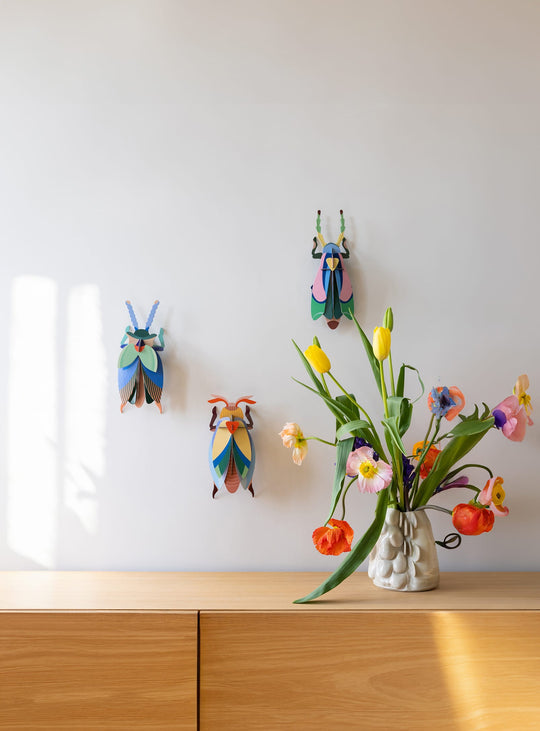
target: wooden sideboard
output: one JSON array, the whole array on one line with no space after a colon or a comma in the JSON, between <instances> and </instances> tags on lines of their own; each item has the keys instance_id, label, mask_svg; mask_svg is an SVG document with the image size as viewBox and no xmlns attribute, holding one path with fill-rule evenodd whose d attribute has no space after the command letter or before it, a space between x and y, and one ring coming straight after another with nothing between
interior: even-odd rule
<instances>
[{"instance_id":1,"label":"wooden sideboard","mask_svg":"<svg viewBox=\"0 0 540 731\"><path fill-rule=\"evenodd\" d=\"M360 572L329 594L308 605L294 605L291 601L313 589L326 576L322 574L260 573L0 572L0 730L82 729L184 729L258 731L327 729L341 726L355 730L523 731L540 729L540 573L443 573L439 590L407 595L375 588Z\"/></svg>"}]
</instances>

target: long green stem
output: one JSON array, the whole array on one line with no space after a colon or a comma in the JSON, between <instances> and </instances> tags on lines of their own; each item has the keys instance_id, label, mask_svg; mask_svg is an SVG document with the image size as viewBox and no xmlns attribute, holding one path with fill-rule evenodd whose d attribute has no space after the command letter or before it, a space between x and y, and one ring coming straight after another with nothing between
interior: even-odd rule
<instances>
[{"instance_id":1,"label":"long green stem","mask_svg":"<svg viewBox=\"0 0 540 731\"><path fill-rule=\"evenodd\" d=\"M416 495L420 477L420 470L425 458L434 442L437 436L440 426L440 419L437 420L435 431L431 440L428 444L429 435L431 431L434 419L434 415L432 415L423 444L423 449L419 458L413 483L410 493L410 499L412 503Z\"/></svg>"},{"instance_id":2,"label":"long green stem","mask_svg":"<svg viewBox=\"0 0 540 731\"><path fill-rule=\"evenodd\" d=\"M467 463L469 464L462 465L452 471L446 476L445 481L448 482L458 474L462 471L468 468L475 467L480 468L488 472L491 478L495 477L490 468L484 465L476 463Z\"/></svg>"},{"instance_id":3,"label":"long green stem","mask_svg":"<svg viewBox=\"0 0 540 731\"><path fill-rule=\"evenodd\" d=\"M336 446L336 442L331 442L315 436L310 436L312 437L304 437L305 441L311 440L315 440L328 445L334 447Z\"/></svg>"},{"instance_id":4,"label":"long green stem","mask_svg":"<svg viewBox=\"0 0 540 731\"><path fill-rule=\"evenodd\" d=\"M374 429L373 423L369 415L361 405L357 403L357 402L336 379L331 372L327 372L330 377L347 398L364 414L367 420Z\"/></svg>"},{"instance_id":5,"label":"long green stem","mask_svg":"<svg viewBox=\"0 0 540 731\"><path fill-rule=\"evenodd\" d=\"M331 398L331 395L324 376L324 373L322 373L320 374L323 386L328 396Z\"/></svg>"},{"instance_id":6,"label":"long green stem","mask_svg":"<svg viewBox=\"0 0 540 731\"><path fill-rule=\"evenodd\" d=\"M402 471L402 461L401 452L394 443L391 449L392 453L393 463L397 476L397 485L396 492L399 491L400 499L399 501L402 508L405 509L405 492ZM384 374L383 361L379 361L381 384L381 392L384 408L385 418L389 419L389 415L387 399L387 391Z\"/></svg>"},{"instance_id":7,"label":"long green stem","mask_svg":"<svg viewBox=\"0 0 540 731\"><path fill-rule=\"evenodd\" d=\"M392 395L395 396L396 394L395 388L394 373L392 359L391 351L390 350L388 357L389 364L389 368L391 383Z\"/></svg>"},{"instance_id":8,"label":"long green stem","mask_svg":"<svg viewBox=\"0 0 540 731\"><path fill-rule=\"evenodd\" d=\"M383 402L385 417L386 418L390 417L389 416L387 400L387 391L385 382L384 375L383 361L379 361L379 365L381 382L381 391Z\"/></svg>"},{"instance_id":9,"label":"long green stem","mask_svg":"<svg viewBox=\"0 0 540 731\"><path fill-rule=\"evenodd\" d=\"M345 520L345 498L348 491L350 487L358 478L357 475L350 480L345 489L342 496L342 515L341 520Z\"/></svg>"}]
</instances>

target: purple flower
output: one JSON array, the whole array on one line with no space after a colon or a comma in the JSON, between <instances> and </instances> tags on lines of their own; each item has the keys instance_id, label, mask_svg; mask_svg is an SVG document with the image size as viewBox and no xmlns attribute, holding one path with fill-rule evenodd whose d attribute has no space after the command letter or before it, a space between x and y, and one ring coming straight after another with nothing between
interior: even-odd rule
<instances>
[{"instance_id":1,"label":"purple flower","mask_svg":"<svg viewBox=\"0 0 540 731\"><path fill-rule=\"evenodd\" d=\"M362 438L356 437L353 446L353 451L365 446L369 447L369 448L373 449L371 444L366 440ZM373 450L373 457L374 461L378 461L380 458L377 452Z\"/></svg>"},{"instance_id":2,"label":"purple flower","mask_svg":"<svg viewBox=\"0 0 540 731\"><path fill-rule=\"evenodd\" d=\"M446 483L443 481L436 489L434 494L438 493L445 490L456 487L466 487L469 483L469 478L465 476L455 477L451 482Z\"/></svg>"}]
</instances>

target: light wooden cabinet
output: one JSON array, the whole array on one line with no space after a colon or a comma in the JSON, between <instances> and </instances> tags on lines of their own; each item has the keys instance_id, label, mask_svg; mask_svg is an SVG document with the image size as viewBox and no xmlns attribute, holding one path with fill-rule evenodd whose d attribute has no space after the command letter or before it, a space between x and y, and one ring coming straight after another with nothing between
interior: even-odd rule
<instances>
[{"instance_id":1,"label":"light wooden cabinet","mask_svg":"<svg viewBox=\"0 0 540 731\"><path fill-rule=\"evenodd\" d=\"M197 612L185 613L86 612L82 613L4 613L0 617L0 729L126 730L141 729L197 729Z\"/></svg>"},{"instance_id":2,"label":"light wooden cabinet","mask_svg":"<svg viewBox=\"0 0 540 731\"><path fill-rule=\"evenodd\" d=\"M487 574L443 574L439 590L418 594L403 594L374 588L364 574L357 574L323 599L308 605L294 605L291 600L310 591L324 576L319 574L264 573L223 574L48 572L0 572L0 729L130 729L190 729L235 731L316 730L343 726L353 730L533 731L540 729L540 573Z\"/></svg>"}]
</instances>

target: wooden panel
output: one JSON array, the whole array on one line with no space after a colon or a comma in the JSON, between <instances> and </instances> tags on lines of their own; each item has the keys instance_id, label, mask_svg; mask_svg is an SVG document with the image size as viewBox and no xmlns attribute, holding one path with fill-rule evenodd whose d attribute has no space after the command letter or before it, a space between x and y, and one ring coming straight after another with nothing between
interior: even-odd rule
<instances>
[{"instance_id":1,"label":"wooden panel","mask_svg":"<svg viewBox=\"0 0 540 731\"><path fill-rule=\"evenodd\" d=\"M11 614L0 614L0 728L12 731L22 729L109 729L134 731L138 729L197 729L197 614L73 613Z\"/></svg>"},{"instance_id":2,"label":"wooden panel","mask_svg":"<svg viewBox=\"0 0 540 731\"><path fill-rule=\"evenodd\" d=\"M316 729L340 728L385 731L390 729L462 731L539 730L540 720L540 612L435 612L305 613L200 613L200 731L213 731L217 728L267 731L271 729Z\"/></svg>"},{"instance_id":3,"label":"wooden panel","mask_svg":"<svg viewBox=\"0 0 540 731\"><path fill-rule=\"evenodd\" d=\"M333 591L308 605L294 605L293 600L306 594L328 577L327 573L254 572L238 573L59 572L39 571L0 572L0 611L46 610L50 611L75 610L171 610L175 611L204 610L290 611L303 614L322 610L513 609L540 609L540 572L486 573L442 573L439 588L433 591L418 593L393 592L375 587L365 573L356 573Z\"/></svg>"}]
</instances>

